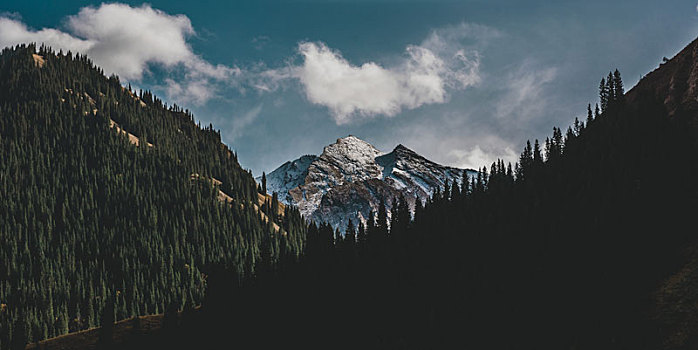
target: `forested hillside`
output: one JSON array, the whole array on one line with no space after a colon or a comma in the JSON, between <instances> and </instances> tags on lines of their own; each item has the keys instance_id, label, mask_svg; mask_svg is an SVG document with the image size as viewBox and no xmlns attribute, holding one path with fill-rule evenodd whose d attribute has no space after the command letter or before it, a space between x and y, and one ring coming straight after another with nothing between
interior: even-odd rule
<instances>
[{"instance_id":1,"label":"forested hillside","mask_svg":"<svg viewBox=\"0 0 698 350\"><path fill-rule=\"evenodd\" d=\"M0 273L0 348L4 349L63 334L138 315L161 313L167 309L186 309L202 304L208 271L224 267L239 279L253 276L262 257L271 260L298 257L304 245L305 224L296 209L286 208L282 216L258 199L256 183L250 173L239 166L236 154L220 142L220 133L211 126L200 128L190 112L166 104L146 91L135 92L121 84L117 76L107 77L85 57L30 45L4 49L0 55Z\"/></svg>"},{"instance_id":2,"label":"forested hillside","mask_svg":"<svg viewBox=\"0 0 698 350\"><path fill-rule=\"evenodd\" d=\"M696 307L695 211L698 206L698 146L691 125L698 116L686 108L680 119L667 113L665 90L648 88L646 79L626 97L619 71L601 80L598 107L590 108L565 131L556 127L548 140L529 142L516 165L499 161L481 170L479 176L443 187L423 206L418 206L412 218L405 202L391 204L392 216L383 202L366 227L348 226L344 237L325 224L309 227L306 253L300 263L266 267L252 284L238 288L219 279L209 285L209 299L200 318L184 318L182 322L191 333L182 333L173 339L179 344L224 341L249 344L264 348L291 344L311 347L354 348L575 349L693 349L697 346ZM269 314L281 327L273 329L274 337L267 337ZM678 85L693 78L678 73L673 82ZM697 51L695 41L683 54ZM661 68L651 76L662 75Z\"/></svg>"},{"instance_id":3,"label":"forested hillside","mask_svg":"<svg viewBox=\"0 0 698 350\"><path fill-rule=\"evenodd\" d=\"M161 331L143 337L139 317L128 328L138 334L120 345L123 349L236 347L271 348L660 349L694 349L698 343L698 303L695 212L698 207L698 152L695 101L696 42L626 93L618 70L600 80L598 108L588 107L569 129L554 128L548 140L529 142L515 165L498 161L469 178L447 184L411 213L406 200L380 204L366 225L349 223L344 235L325 223L304 223L297 210L287 206L280 216L276 196L261 206L250 174L242 170L212 127L199 129L189 113L164 105L148 93L130 93L114 77L107 79L85 59L40 49L36 59L33 46L5 50L0 57L1 131L0 184L2 188L0 261L7 262L0 271L2 346L23 347L23 343L101 324L99 347L112 347L112 320L165 311ZM279 227L262 219L262 209ZM671 95L661 85L669 81Z\"/></svg>"}]
</instances>

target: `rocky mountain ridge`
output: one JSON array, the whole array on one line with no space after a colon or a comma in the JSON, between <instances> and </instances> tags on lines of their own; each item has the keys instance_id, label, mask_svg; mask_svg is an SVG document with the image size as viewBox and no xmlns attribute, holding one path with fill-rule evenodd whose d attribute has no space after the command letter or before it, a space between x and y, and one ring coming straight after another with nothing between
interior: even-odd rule
<instances>
[{"instance_id":1,"label":"rocky mountain ridge","mask_svg":"<svg viewBox=\"0 0 698 350\"><path fill-rule=\"evenodd\" d=\"M401 144L389 153L382 152L369 143L350 134L325 147L320 156L306 155L292 161L286 162L267 176L267 192L277 192L282 203L296 205L304 216L319 222L327 222L343 230L351 219L354 224L366 221L371 210L376 210L383 199L389 207L395 199L403 196L413 209L417 200L424 201L431 195L436 187L442 187L446 182L461 181L465 171L470 177L478 173L474 170L457 168L440 165L425 158Z\"/></svg>"}]
</instances>

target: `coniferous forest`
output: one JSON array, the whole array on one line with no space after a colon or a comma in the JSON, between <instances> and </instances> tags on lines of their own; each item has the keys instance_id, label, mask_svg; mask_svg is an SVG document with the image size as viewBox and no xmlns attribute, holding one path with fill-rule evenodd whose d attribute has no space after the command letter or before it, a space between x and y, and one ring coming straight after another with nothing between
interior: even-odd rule
<instances>
[{"instance_id":1,"label":"coniferous forest","mask_svg":"<svg viewBox=\"0 0 698 350\"><path fill-rule=\"evenodd\" d=\"M39 47L40 63L32 56L37 48L31 45L5 49L0 55L0 244L0 325L0 347L6 348L100 325L107 306L112 306L112 319L124 319L132 316L161 313L170 306L180 309L200 305L204 297L206 269L219 265L231 267L240 278L254 272L264 250L273 259L300 254L306 228L298 212L290 207L284 215L271 215L264 221L258 212L256 184L250 174L239 166L234 153L221 143L219 131L195 124L191 114L176 106L167 106L148 92L135 92L123 87L116 76L108 78L85 57ZM134 145L120 130L126 130L138 139L139 145ZM220 191L229 197L225 204L219 199ZM111 127L114 122L122 129Z\"/></svg>"},{"instance_id":2,"label":"coniferous forest","mask_svg":"<svg viewBox=\"0 0 698 350\"><path fill-rule=\"evenodd\" d=\"M670 116L662 97L644 90L633 91L632 100L625 92L619 71L612 72L599 83L599 99L566 130L555 127L547 140L528 142L516 164L499 161L480 170L478 176L436 189L431 199L410 211L406 200L382 204L365 224L351 222L343 234L326 224L307 222L290 206L280 215L276 195L256 206L266 189L256 185L250 173L242 169L212 126L200 128L189 113L176 106L167 106L148 92L132 92L115 77L108 78L85 58L32 46L5 49L0 56L0 168L1 208L0 337L1 348L21 348L26 343L100 325L107 330L113 322L138 315L166 313L162 332L111 345L107 335L100 346L128 348L289 347L324 348L607 349L691 349L698 345L695 279L698 275L694 213L698 203L698 145L691 110ZM110 120L140 139L137 146L111 124ZM46 60L40 67L32 56L35 51Z\"/></svg>"},{"instance_id":3,"label":"coniferous forest","mask_svg":"<svg viewBox=\"0 0 698 350\"><path fill-rule=\"evenodd\" d=\"M629 349L694 348L696 341L694 307L685 304L697 294L688 281L673 287L667 279L690 280L695 270L674 276L692 257L695 234L696 182L696 141L684 119L667 117L662 101L651 95L634 97L640 104L628 105L619 71L601 80L599 108L588 107L587 113L564 132L555 127L549 140L529 142L515 165L498 162L480 170L479 176L441 188L425 205L416 207L413 219L405 202L389 203L369 218L367 226L348 227L344 236L325 224L309 226L305 255L299 264L266 267L252 286L237 290L229 285L211 295L242 295L217 301L228 313L214 315L202 332L213 339L228 322L236 322L235 328L247 330L235 336L266 348L290 343L321 347L360 348L368 345L379 348L568 349ZM269 322L277 338L268 339ZM267 315L278 315L279 321L268 320Z\"/></svg>"}]
</instances>

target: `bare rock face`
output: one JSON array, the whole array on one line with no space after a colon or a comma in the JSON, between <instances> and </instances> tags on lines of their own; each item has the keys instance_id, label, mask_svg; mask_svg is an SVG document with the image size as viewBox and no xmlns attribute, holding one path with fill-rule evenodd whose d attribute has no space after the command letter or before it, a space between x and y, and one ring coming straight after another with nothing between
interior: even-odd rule
<instances>
[{"instance_id":1,"label":"bare rock face","mask_svg":"<svg viewBox=\"0 0 698 350\"><path fill-rule=\"evenodd\" d=\"M663 103L670 118L675 118L686 122L694 134L698 136L698 119L696 115L698 111L698 39L696 39L670 60L663 62L659 67L642 78L638 84L626 93L626 99L630 105L638 105L644 99L655 99Z\"/></svg>"},{"instance_id":2,"label":"bare rock face","mask_svg":"<svg viewBox=\"0 0 698 350\"><path fill-rule=\"evenodd\" d=\"M311 155L305 155L295 160L286 162L273 172L274 175L270 174L267 177L267 186L268 192L277 192L281 201L285 203L294 203L302 198L302 193L296 189L305 182L305 178L308 174L309 167L317 158L317 156ZM257 182L261 182L261 178L257 178Z\"/></svg>"},{"instance_id":3,"label":"bare rock face","mask_svg":"<svg viewBox=\"0 0 698 350\"><path fill-rule=\"evenodd\" d=\"M382 199L389 206L402 195L413 209L417 200L424 201L431 195L436 187L442 187L447 182L461 182L465 172L470 176L477 175L476 171L443 166L428 160L402 145L398 145L391 153L383 153L370 144L351 135L340 139L324 148L320 156L307 155L293 161L286 162L267 176L267 192L277 192L282 202L297 206L305 217L320 222L327 222L343 231L350 219L355 225L360 221L365 223L371 210L376 211Z\"/></svg>"}]
</instances>

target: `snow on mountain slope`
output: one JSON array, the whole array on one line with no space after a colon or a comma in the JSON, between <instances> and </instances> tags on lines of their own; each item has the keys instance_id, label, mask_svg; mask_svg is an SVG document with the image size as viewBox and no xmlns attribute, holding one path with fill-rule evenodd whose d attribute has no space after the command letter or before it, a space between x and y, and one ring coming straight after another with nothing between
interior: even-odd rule
<instances>
[{"instance_id":1,"label":"snow on mountain slope","mask_svg":"<svg viewBox=\"0 0 698 350\"><path fill-rule=\"evenodd\" d=\"M271 193L275 192L279 194L279 200L287 204L293 203L289 193L290 190L303 184L308 173L308 169L312 162L316 160L318 156L312 155L305 155L295 160L286 162L274 171L267 175L267 192ZM257 183L261 182L261 177L256 177Z\"/></svg>"},{"instance_id":2,"label":"snow on mountain slope","mask_svg":"<svg viewBox=\"0 0 698 350\"><path fill-rule=\"evenodd\" d=\"M365 222L371 210L376 210L383 199L389 207L394 200L403 196L413 208L416 200L425 201L432 193L434 188L443 186L445 182L461 181L465 171L470 176L476 175L476 171L443 166L428 160L402 145L398 145L392 152L385 154L370 144L354 136L349 135L324 148L320 156L304 156L291 162L287 162L267 175L267 192L278 192L280 200L287 204L296 205L305 217L310 218L318 222L328 222L337 228L344 229L350 220L356 224L360 221Z\"/></svg>"}]
</instances>

